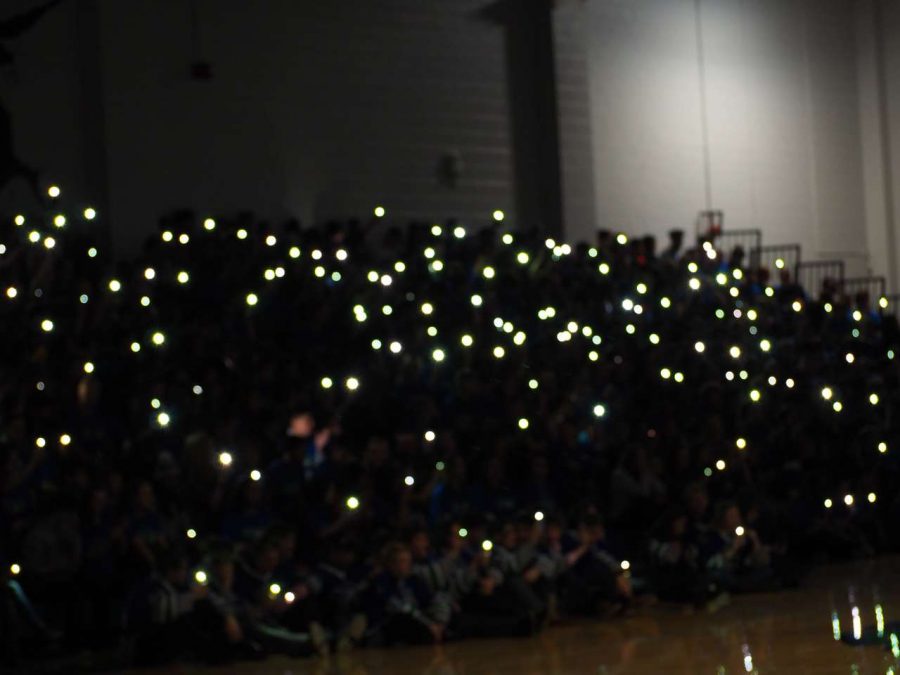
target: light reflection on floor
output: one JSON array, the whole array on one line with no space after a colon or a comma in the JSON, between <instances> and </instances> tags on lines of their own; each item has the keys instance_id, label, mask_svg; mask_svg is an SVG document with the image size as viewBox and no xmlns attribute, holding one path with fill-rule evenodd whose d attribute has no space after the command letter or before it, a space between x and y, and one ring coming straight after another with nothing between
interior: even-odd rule
<instances>
[{"instance_id":1,"label":"light reflection on floor","mask_svg":"<svg viewBox=\"0 0 900 675\"><path fill-rule=\"evenodd\" d=\"M900 675L900 644L895 642L897 658L883 646L851 647L838 640L843 636L876 634L879 626L890 629L900 618L900 559L884 559L829 568L813 574L801 590L736 598L731 605L712 615L663 606L645 610L630 618L604 622L582 622L556 627L533 639L456 642L439 648L414 648L387 650L365 650L325 661L273 658L264 662L227 668L228 672L292 675L627 675L651 673L655 675L724 675L786 673L793 675ZM190 669L190 672L222 673L222 669Z\"/></svg>"}]
</instances>

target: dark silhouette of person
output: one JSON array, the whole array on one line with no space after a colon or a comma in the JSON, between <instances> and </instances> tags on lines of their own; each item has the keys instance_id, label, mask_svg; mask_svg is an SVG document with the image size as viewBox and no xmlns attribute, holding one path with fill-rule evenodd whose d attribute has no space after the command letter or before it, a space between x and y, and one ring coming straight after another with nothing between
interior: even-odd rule
<instances>
[{"instance_id":1,"label":"dark silhouette of person","mask_svg":"<svg viewBox=\"0 0 900 675\"><path fill-rule=\"evenodd\" d=\"M14 179L20 177L26 181L36 196L39 196L38 172L19 158L14 150L12 122L10 112L0 99L0 192ZM28 11L0 21L0 67L9 67L14 65L14 56L5 43L21 36L42 18L45 13L61 2L61 0L51 0Z\"/></svg>"}]
</instances>

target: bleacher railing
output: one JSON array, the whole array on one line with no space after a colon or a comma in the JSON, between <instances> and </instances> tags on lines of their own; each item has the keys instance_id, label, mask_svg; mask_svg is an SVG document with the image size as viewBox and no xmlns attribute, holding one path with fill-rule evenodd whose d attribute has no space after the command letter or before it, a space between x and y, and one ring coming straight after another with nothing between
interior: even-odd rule
<instances>
[{"instance_id":1,"label":"bleacher railing","mask_svg":"<svg viewBox=\"0 0 900 675\"><path fill-rule=\"evenodd\" d=\"M792 281L796 281L798 276L798 267L801 262L801 246L796 244L789 244L785 245L779 245L761 246L750 250L749 267L753 269L766 269L774 281L781 271L786 270L790 273Z\"/></svg>"},{"instance_id":2,"label":"bleacher railing","mask_svg":"<svg viewBox=\"0 0 900 675\"><path fill-rule=\"evenodd\" d=\"M878 303L886 294L886 280L882 277L868 276L862 277L847 278L843 280L841 287L844 296L860 309L879 309Z\"/></svg>"},{"instance_id":3,"label":"bleacher railing","mask_svg":"<svg viewBox=\"0 0 900 675\"><path fill-rule=\"evenodd\" d=\"M797 281L805 290L808 296L818 300L835 297L842 290L845 277L845 263L841 260L825 260L821 261L800 262L797 267Z\"/></svg>"}]
</instances>

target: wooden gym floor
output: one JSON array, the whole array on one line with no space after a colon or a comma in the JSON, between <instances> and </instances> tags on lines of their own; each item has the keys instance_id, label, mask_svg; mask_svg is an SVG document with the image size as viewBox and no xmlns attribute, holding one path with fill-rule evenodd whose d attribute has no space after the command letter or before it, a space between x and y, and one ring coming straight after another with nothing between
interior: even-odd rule
<instances>
[{"instance_id":1,"label":"wooden gym floor","mask_svg":"<svg viewBox=\"0 0 900 675\"><path fill-rule=\"evenodd\" d=\"M736 675L745 673L807 675L900 675L900 662L881 646L852 647L835 640L833 613L838 617L841 632L853 635L852 607L858 607L862 629L875 625L875 606L881 605L885 623L900 621L900 560L893 558L823 568L812 574L799 590L739 597L715 613L691 612L665 605L639 610L634 617L601 622L578 622L555 627L532 639L467 641L431 648L368 649L328 659L295 660L277 657L261 662L221 668L199 668L183 666L155 672L285 675L677 675Z\"/></svg>"}]
</instances>

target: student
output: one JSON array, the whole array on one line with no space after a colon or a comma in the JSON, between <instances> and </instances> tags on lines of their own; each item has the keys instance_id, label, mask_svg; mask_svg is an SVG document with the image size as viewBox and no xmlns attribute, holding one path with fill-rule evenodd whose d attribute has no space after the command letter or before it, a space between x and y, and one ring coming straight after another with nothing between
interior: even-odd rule
<instances>
[{"instance_id":1,"label":"student","mask_svg":"<svg viewBox=\"0 0 900 675\"><path fill-rule=\"evenodd\" d=\"M139 594L138 602L141 606L138 616L131 617L137 632L135 640L135 659L140 664L145 665L169 663L186 655L196 646L198 637L194 618L195 604L207 596L207 587L197 584L189 585L188 563L185 555L175 550L162 555L158 572L154 573L146 586Z\"/></svg>"},{"instance_id":2,"label":"student","mask_svg":"<svg viewBox=\"0 0 900 675\"><path fill-rule=\"evenodd\" d=\"M400 542L388 544L384 551L385 570L374 579L369 599L369 617L383 644L421 644L438 643L443 641L447 624L442 619L441 612L434 607L434 596L420 579L413 575L413 559L409 548Z\"/></svg>"}]
</instances>

